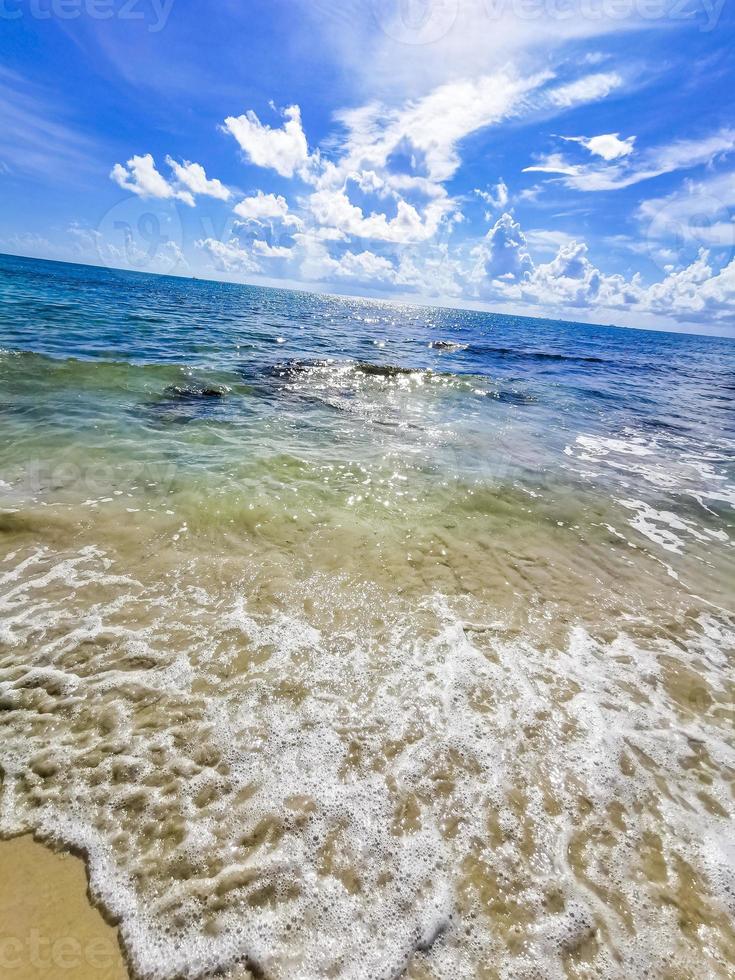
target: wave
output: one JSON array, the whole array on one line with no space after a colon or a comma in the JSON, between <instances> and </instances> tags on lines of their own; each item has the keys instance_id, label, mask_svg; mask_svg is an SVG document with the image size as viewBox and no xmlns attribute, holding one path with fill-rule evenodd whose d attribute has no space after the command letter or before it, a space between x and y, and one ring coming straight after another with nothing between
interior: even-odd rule
<instances>
[{"instance_id":1,"label":"wave","mask_svg":"<svg viewBox=\"0 0 735 980\"><path fill-rule=\"evenodd\" d=\"M726 646L735 640L732 626L694 611L677 644L658 636L658 624L641 621L621 629L600 621L595 632L570 622L563 642L546 643L538 626L519 631L507 610L464 598L427 594L416 604L375 583L351 581L339 573L292 574L267 598L262 589L274 576L222 574L219 556L193 558L165 578L143 564L133 572L100 548L61 552L22 548L0 575L3 657L0 663L0 757L4 778L1 832L27 832L86 853L92 894L116 921L135 976L152 980L201 977L240 963L277 980L327 976L348 980L399 975L414 960L439 977L472 976L478 963L494 962L501 975L561 977L578 956L604 978L664 973L673 951L682 969L698 972L728 954L727 909L732 912L728 770L733 761L729 741ZM707 932L706 953L697 939L700 928Z\"/></svg>"},{"instance_id":2,"label":"wave","mask_svg":"<svg viewBox=\"0 0 735 980\"><path fill-rule=\"evenodd\" d=\"M594 355L583 355L500 346L469 343L466 348L469 353L479 356L487 355L500 356L508 359L568 362L572 363L607 364L613 363L619 366L619 361L612 361L608 358Z\"/></svg>"}]
</instances>

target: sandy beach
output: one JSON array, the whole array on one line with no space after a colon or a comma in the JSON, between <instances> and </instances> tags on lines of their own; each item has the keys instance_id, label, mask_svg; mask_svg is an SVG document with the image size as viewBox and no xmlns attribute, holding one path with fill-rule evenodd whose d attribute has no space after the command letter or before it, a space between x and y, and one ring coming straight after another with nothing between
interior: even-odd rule
<instances>
[{"instance_id":1,"label":"sandy beach","mask_svg":"<svg viewBox=\"0 0 735 980\"><path fill-rule=\"evenodd\" d=\"M56 853L28 835L0 842L0 974L6 980L127 980L128 975L119 946L117 930L106 922L100 912L90 904L86 871L83 860L71 855Z\"/></svg>"}]
</instances>

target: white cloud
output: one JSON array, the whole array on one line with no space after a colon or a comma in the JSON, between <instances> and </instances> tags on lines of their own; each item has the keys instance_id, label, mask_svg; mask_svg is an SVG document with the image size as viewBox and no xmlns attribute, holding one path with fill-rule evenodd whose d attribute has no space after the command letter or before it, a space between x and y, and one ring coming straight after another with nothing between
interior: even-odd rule
<instances>
[{"instance_id":1,"label":"white cloud","mask_svg":"<svg viewBox=\"0 0 735 980\"><path fill-rule=\"evenodd\" d=\"M377 101L337 114L346 131L336 162L320 160L320 168L311 172L316 188L308 203L313 217L321 225L334 227L347 234L399 243L426 241L434 237L442 225L447 227L461 216L444 186L460 167L460 143L475 132L526 113L569 106L600 97L623 81L612 73L581 78L579 84L550 89L544 88L553 76L548 70L523 77L508 68L473 79L457 80L440 85L422 97L391 108ZM395 214L375 212L368 214L349 198L349 181L392 202ZM508 202L508 188L501 180L492 192L480 192L493 207L501 210Z\"/></svg>"},{"instance_id":2,"label":"white cloud","mask_svg":"<svg viewBox=\"0 0 735 980\"><path fill-rule=\"evenodd\" d=\"M311 233L307 232L294 235L301 257L300 273L305 279L321 281L334 281L338 279L350 279L363 282L370 281L378 281L385 285L393 284L395 277L395 269L390 260L369 250L364 250L358 253L348 250L337 257L330 255L324 241Z\"/></svg>"},{"instance_id":3,"label":"white cloud","mask_svg":"<svg viewBox=\"0 0 735 980\"><path fill-rule=\"evenodd\" d=\"M709 264L710 254L706 249L701 249L697 258L691 265L678 272L672 272L660 283L654 285L648 290L647 299L652 311L665 314L674 311L674 315L681 319L690 318L699 320L710 317L716 320L731 320L735 314L735 259L717 273L713 273Z\"/></svg>"},{"instance_id":4,"label":"white cloud","mask_svg":"<svg viewBox=\"0 0 735 980\"><path fill-rule=\"evenodd\" d=\"M251 110L238 117L226 117L224 124L225 130L232 134L245 154L255 165L274 170L283 177L291 178L296 173L304 173L312 163L305 134L301 122L301 114L299 106L294 105L283 110L283 115L286 120L282 128L273 128L261 122L255 113Z\"/></svg>"},{"instance_id":5,"label":"white cloud","mask_svg":"<svg viewBox=\"0 0 735 980\"><path fill-rule=\"evenodd\" d=\"M261 239L259 239L253 242L253 253L260 256L270 258L291 258L294 252L293 248L285 246L278 246L272 245Z\"/></svg>"},{"instance_id":6,"label":"white cloud","mask_svg":"<svg viewBox=\"0 0 735 980\"><path fill-rule=\"evenodd\" d=\"M230 191L217 179L211 179L207 178L205 170L201 164L184 161L182 165L168 155L165 160L172 170L178 182L194 194L207 196L226 201L230 196Z\"/></svg>"},{"instance_id":7,"label":"white cloud","mask_svg":"<svg viewBox=\"0 0 735 980\"><path fill-rule=\"evenodd\" d=\"M624 79L616 72L607 72L588 75L569 83L554 88L548 91L547 96L549 102L554 106L565 109L581 103L596 101L606 97L614 90L622 86Z\"/></svg>"},{"instance_id":8,"label":"white cloud","mask_svg":"<svg viewBox=\"0 0 735 980\"><path fill-rule=\"evenodd\" d=\"M532 271L523 287L523 294L545 302L551 300L568 307L575 307L599 303L599 295L602 283L602 276L587 258L587 246L583 243L572 241L561 246L557 254L551 262L538 266Z\"/></svg>"},{"instance_id":9,"label":"white cloud","mask_svg":"<svg viewBox=\"0 0 735 980\"><path fill-rule=\"evenodd\" d=\"M175 189L156 169L154 160L151 154L140 156L134 155L124 166L116 162L109 176L121 187L143 198L178 199L190 206L194 207L194 199L190 191Z\"/></svg>"},{"instance_id":10,"label":"white cloud","mask_svg":"<svg viewBox=\"0 0 735 980\"><path fill-rule=\"evenodd\" d=\"M207 253L216 269L224 273L245 272L260 272L261 268L250 252L243 248L237 238L232 238L226 242L211 237L196 242L196 247Z\"/></svg>"},{"instance_id":11,"label":"white cloud","mask_svg":"<svg viewBox=\"0 0 735 980\"><path fill-rule=\"evenodd\" d=\"M685 181L682 187L668 195L643 201L639 207L636 216L648 241L664 242L670 241L731 248L735 246L735 172L729 171L700 181Z\"/></svg>"},{"instance_id":12,"label":"white cloud","mask_svg":"<svg viewBox=\"0 0 735 980\"><path fill-rule=\"evenodd\" d=\"M523 76L508 68L474 78L453 80L393 107L377 101L337 114L345 132L334 144L334 159L323 158L318 150L310 153L299 106L293 105L283 110L283 125L275 128L263 123L251 109L240 117L227 116L222 128L233 136L250 161L290 179L297 177L314 187L310 195L300 202L303 217L292 214L284 197L260 192L237 203L233 212L243 220L253 222L278 221L302 231L306 223L322 231L321 242L349 237L402 244L430 242L442 228L448 232L463 217L444 185L460 167L459 143L479 130L542 107L562 108L601 96L621 82L613 73L588 76L563 86L548 87L554 75L546 70ZM175 177L170 183L157 171L151 154L132 157L125 167L116 163L111 176L121 186L141 196L179 199L193 206L195 194L227 200L232 194L219 180L208 178L202 165L166 157ZM508 188L501 179L492 190L477 192L498 211L508 204ZM369 209L354 200L354 191L379 198L382 206ZM218 250L219 260L234 260L226 248Z\"/></svg>"},{"instance_id":13,"label":"white cloud","mask_svg":"<svg viewBox=\"0 0 735 980\"><path fill-rule=\"evenodd\" d=\"M630 30L636 23L651 30L651 19L646 21L638 13L639 4L628 4L629 9L615 16L604 16L597 5L580 11L577 4L548 4L540 0L520 3L513 0L436 0L430 3L401 3L395 0L296 0L316 21L314 28L322 43L343 59L344 68L356 81L356 90L378 92L394 101L424 92L448 80L491 72L510 61L542 63L564 43ZM597 65L608 56L594 53L588 60L579 54L579 61Z\"/></svg>"},{"instance_id":14,"label":"white cloud","mask_svg":"<svg viewBox=\"0 0 735 980\"><path fill-rule=\"evenodd\" d=\"M474 193L494 209L503 209L507 204L509 199L508 188L502 178L494 186L490 191L484 191L475 187Z\"/></svg>"},{"instance_id":15,"label":"white cloud","mask_svg":"<svg viewBox=\"0 0 735 980\"><path fill-rule=\"evenodd\" d=\"M523 169L523 173L535 173L556 174L570 176L577 176L585 171L583 165L575 165L568 161L560 153L556 152L541 156L536 164Z\"/></svg>"},{"instance_id":16,"label":"white cloud","mask_svg":"<svg viewBox=\"0 0 735 980\"><path fill-rule=\"evenodd\" d=\"M440 86L421 98L409 101L395 109L376 102L338 114L338 118L347 129L343 164L350 170L379 169L385 167L391 155L402 151L415 159L414 173L425 175L432 182L444 182L452 177L461 163L456 149L460 141L475 132L518 114L525 108L525 98L551 77L548 72L540 72L524 78L506 70L472 80L454 81Z\"/></svg>"},{"instance_id":17,"label":"white cloud","mask_svg":"<svg viewBox=\"0 0 735 980\"><path fill-rule=\"evenodd\" d=\"M613 312L656 316L688 322L730 322L735 314L735 259L717 272L710 265L710 252L702 247L694 261L682 268L669 270L662 280L645 286L639 273L628 279L618 274L606 274L591 262L587 243L573 240L562 243L552 261L536 266L528 252L528 242L519 225L506 213L472 253L480 260L467 279L480 285L480 295L518 301L533 307L534 311L558 312L581 310L599 318Z\"/></svg>"},{"instance_id":18,"label":"white cloud","mask_svg":"<svg viewBox=\"0 0 735 980\"><path fill-rule=\"evenodd\" d=\"M526 273L532 271L533 265L520 224L514 221L510 214L504 213L497 221L480 244L473 249L471 253L476 262L472 275L472 279L505 280L512 281L519 280Z\"/></svg>"},{"instance_id":19,"label":"white cloud","mask_svg":"<svg viewBox=\"0 0 735 980\"><path fill-rule=\"evenodd\" d=\"M703 315L721 319L732 306L733 268L718 270L706 251L681 269L662 231L655 245L670 267L660 281L646 287L640 278L606 274L593 263L587 244L557 230L534 228L526 234L507 211L509 192L504 180L475 191L494 213L492 226L481 241L449 244L449 233L461 217L452 181L460 166L466 140L479 131L515 120L559 115L575 106L602 99L623 88L629 75L586 67L577 71L595 72L575 79L566 68L561 82L545 66L534 72L530 56L524 76L509 67L451 71L440 84L427 88L418 82L409 95L382 95L336 115L342 129L318 149L310 149L298 105L289 106L275 127L266 124L252 111L225 120L223 128L233 136L249 161L302 184L296 194L254 193L233 206L242 237L206 238L196 243L222 272L262 272L267 260L281 260L304 278L330 282L351 281L432 295L474 295L515 302L537 311L621 310L682 318ZM565 152L548 154L526 170L558 177L557 186L586 191L622 188L664 173L709 162L735 148L735 130L724 129L704 139L675 142L641 151L634 136L621 137L618 132L562 137ZM195 193L227 199L231 192L219 181L208 179L201 165L167 159L175 176L166 182L149 154L115 167L112 176L123 187L142 196L171 197L193 203ZM699 190L643 203L637 217L641 223L654 222L660 208L686 217ZM727 215L714 207L718 231L712 233L711 244L720 243ZM541 192L539 186L513 195L514 201L531 200ZM252 241L268 223L274 233ZM275 233L275 225L290 232L285 240ZM645 243L632 241L631 248L645 249Z\"/></svg>"},{"instance_id":20,"label":"white cloud","mask_svg":"<svg viewBox=\"0 0 735 980\"><path fill-rule=\"evenodd\" d=\"M719 156L735 150L735 129L724 129L715 134L698 140L681 140L662 146L652 148L637 156L632 162L626 158L620 162L607 165L589 164L574 164L559 154L553 153L541 158L537 164L524 168L524 172L537 172L562 176L564 185L572 189L582 191L604 191L624 188L666 173L710 163Z\"/></svg>"},{"instance_id":21,"label":"white cloud","mask_svg":"<svg viewBox=\"0 0 735 980\"><path fill-rule=\"evenodd\" d=\"M600 156L608 162L628 155L634 151L635 136L628 137L623 140L619 139L620 133L612 133L589 137L559 137L568 142L574 142L584 146L591 154Z\"/></svg>"},{"instance_id":22,"label":"white cloud","mask_svg":"<svg viewBox=\"0 0 735 980\"><path fill-rule=\"evenodd\" d=\"M391 280L395 269L389 260L368 250L364 250L360 253L355 253L348 251L338 260L333 273L339 277L360 280Z\"/></svg>"},{"instance_id":23,"label":"white cloud","mask_svg":"<svg viewBox=\"0 0 735 980\"><path fill-rule=\"evenodd\" d=\"M574 240L572 236L565 232L559 230L539 229L530 229L524 233L526 241L530 247L536 251L555 253L558 249Z\"/></svg>"},{"instance_id":24,"label":"white cloud","mask_svg":"<svg viewBox=\"0 0 735 980\"><path fill-rule=\"evenodd\" d=\"M360 207L351 203L345 189L325 189L314 192L309 199L309 208L318 224L336 229L341 233L359 237L401 243L424 241L434 236L450 203L445 199L431 201L425 206L423 218L414 206L398 197L395 216L389 219L386 214L374 212L366 216Z\"/></svg>"},{"instance_id":25,"label":"white cloud","mask_svg":"<svg viewBox=\"0 0 735 980\"><path fill-rule=\"evenodd\" d=\"M234 208L234 213L243 219L259 222L269 219L300 227L302 223L298 217L290 213L288 203L282 195L266 194L259 189L256 195L242 199Z\"/></svg>"}]
</instances>

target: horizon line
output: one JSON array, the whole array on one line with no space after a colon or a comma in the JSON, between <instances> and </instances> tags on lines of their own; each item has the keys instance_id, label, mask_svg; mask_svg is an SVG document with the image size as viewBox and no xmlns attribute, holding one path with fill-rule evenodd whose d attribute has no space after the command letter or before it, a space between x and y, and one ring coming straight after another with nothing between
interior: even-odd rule
<instances>
[{"instance_id":1,"label":"horizon line","mask_svg":"<svg viewBox=\"0 0 735 980\"><path fill-rule=\"evenodd\" d=\"M642 327L619 324L569 319L546 315L542 316L513 313L499 310L452 304L445 300L433 303L415 298L396 298L336 292L329 290L317 290L304 285L279 285L255 283L238 280L204 277L196 275L168 273L119 267L106 264L41 257L1 251L0 258L11 258L84 268L106 270L107 272L175 279L191 282L213 283L255 289L269 289L337 299L380 303L396 306L411 306L423 309L455 310L482 315L511 317L521 320L558 323L591 328L620 330L630 332L677 335L701 338L706 337L735 341L735 335L661 327Z\"/></svg>"}]
</instances>

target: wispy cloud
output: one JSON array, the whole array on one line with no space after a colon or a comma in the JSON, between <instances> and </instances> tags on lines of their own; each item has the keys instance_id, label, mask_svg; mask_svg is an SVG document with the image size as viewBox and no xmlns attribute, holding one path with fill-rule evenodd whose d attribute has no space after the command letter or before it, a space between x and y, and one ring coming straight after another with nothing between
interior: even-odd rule
<instances>
[{"instance_id":1,"label":"wispy cloud","mask_svg":"<svg viewBox=\"0 0 735 980\"><path fill-rule=\"evenodd\" d=\"M51 176L58 181L77 181L81 175L99 167L99 146L70 122L64 122L65 112L52 94L13 71L0 67L0 157L8 171L18 176L37 175Z\"/></svg>"},{"instance_id":2,"label":"wispy cloud","mask_svg":"<svg viewBox=\"0 0 735 980\"><path fill-rule=\"evenodd\" d=\"M699 245L731 248L735 247L735 172L730 170L701 181L686 180L683 186L668 195L646 200L641 203L636 214L641 229L648 241L665 242L671 240Z\"/></svg>"},{"instance_id":3,"label":"wispy cloud","mask_svg":"<svg viewBox=\"0 0 735 980\"><path fill-rule=\"evenodd\" d=\"M574 190L589 192L621 189L658 176L712 162L716 158L735 150L735 130L726 128L704 138L676 141L669 144L649 149L642 153L612 164L574 163L559 153L553 153L541 157L536 164L524 168L523 173L543 173L561 178L565 186Z\"/></svg>"}]
</instances>

